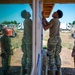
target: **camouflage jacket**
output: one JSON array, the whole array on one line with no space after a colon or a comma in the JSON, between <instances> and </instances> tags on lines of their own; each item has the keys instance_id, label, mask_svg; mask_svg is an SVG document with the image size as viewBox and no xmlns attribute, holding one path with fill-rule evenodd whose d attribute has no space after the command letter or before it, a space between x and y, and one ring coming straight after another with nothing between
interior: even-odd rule
<instances>
[{"instance_id":1,"label":"camouflage jacket","mask_svg":"<svg viewBox=\"0 0 75 75\"><path fill-rule=\"evenodd\" d=\"M1 38L1 46L4 51L8 54L10 54L12 50L11 40L9 36L3 35ZM2 50L2 52L3 52L3 51Z\"/></svg>"}]
</instances>

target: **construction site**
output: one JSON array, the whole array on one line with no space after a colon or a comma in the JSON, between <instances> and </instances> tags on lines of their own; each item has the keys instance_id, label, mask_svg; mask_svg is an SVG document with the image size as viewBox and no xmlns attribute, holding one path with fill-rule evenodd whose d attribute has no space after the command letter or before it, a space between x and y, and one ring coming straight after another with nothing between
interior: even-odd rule
<instances>
[{"instance_id":1,"label":"construction site","mask_svg":"<svg viewBox=\"0 0 75 75\"><path fill-rule=\"evenodd\" d=\"M46 54L46 51L48 50L44 49L43 50L43 45L46 45L47 43L47 41L44 41L44 39L45 38L48 39L48 33L50 32L46 31L43 35L43 29L41 24L42 20L41 18L42 18L41 12L44 11L44 14L45 18L48 18L50 15L53 9L55 4L57 3L62 4L68 4L75 3L75 0L8 0L4 1L6 0L1 0L0 3L1 4L27 4L25 3L29 4L32 9L33 13L34 13L33 16L32 21L33 19L33 31L32 33L33 37L32 41L33 39L32 43L33 41L32 46L33 49L32 52L33 50L32 55L33 55L32 60L32 70L31 75L52 75L48 73L48 65L47 61L48 63L48 58ZM71 33L68 32L66 36L66 33L62 33L62 31L60 36L62 40L62 42L65 42L70 45L67 47L63 46L65 47L62 47L62 50L60 55L61 57L62 66L61 67L62 71L62 75L75 75L75 68L74 63L75 63L74 59L71 55L72 51L72 48L74 44L74 39L71 37L70 36ZM21 50L21 44L19 47L14 49L14 53L11 60L12 60L11 63L11 67L9 73L9 75L20 75L21 67L22 66L21 63L22 54L23 54ZM23 34L24 33L21 32L17 33L18 36L14 38L12 38L12 42L14 40L16 41L14 42L21 41ZM1 63L1 56L0 59L0 67L2 66ZM72 47L69 46L72 44ZM56 68L53 70L57 70ZM38 38L36 37L39 36ZM44 36L44 38L42 37ZM1 71L1 67L0 69Z\"/></svg>"}]
</instances>

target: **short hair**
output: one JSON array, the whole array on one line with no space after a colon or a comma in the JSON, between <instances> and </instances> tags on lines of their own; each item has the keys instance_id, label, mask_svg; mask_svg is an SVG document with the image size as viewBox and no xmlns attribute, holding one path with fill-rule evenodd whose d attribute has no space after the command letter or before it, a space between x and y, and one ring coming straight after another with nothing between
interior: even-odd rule
<instances>
[{"instance_id":1,"label":"short hair","mask_svg":"<svg viewBox=\"0 0 75 75\"><path fill-rule=\"evenodd\" d=\"M25 10L24 9L21 13L21 17L24 18L25 18L27 11Z\"/></svg>"},{"instance_id":2,"label":"short hair","mask_svg":"<svg viewBox=\"0 0 75 75\"><path fill-rule=\"evenodd\" d=\"M57 11L59 18L62 18L63 14L64 13L60 10L57 10Z\"/></svg>"},{"instance_id":3,"label":"short hair","mask_svg":"<svg viewBox=\"0 0 75 75\"><path fill-rule=\"evenodd\" d=\"M24 9L21 13L21 17L25 19L26 18L27 18L31 17L30 13L25 10Z\"/></svg>"},{"instance_id":4,"label":"short hair","mask_svg":"<svg viewBox=\"0 0 75 75\"><path fill-rule=\"evenodd\" d=\"M7 28L3 28L2 32L3 30L3 34L7 34L8 32Z\"/></svg>"}]
</instances>

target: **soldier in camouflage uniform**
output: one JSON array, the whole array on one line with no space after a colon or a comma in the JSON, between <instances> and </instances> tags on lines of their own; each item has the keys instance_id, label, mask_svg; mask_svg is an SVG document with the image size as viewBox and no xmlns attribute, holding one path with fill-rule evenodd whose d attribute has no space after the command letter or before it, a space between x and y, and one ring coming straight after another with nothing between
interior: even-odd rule
<instances>
[{"instance_id":1,"label":"soldier in camouflage uniform","mask_svg":"<svg viewBox=\"0 0 75 75\"><path fill-rule=\"evenodd\" d=\"M22 47L21 45L23 54L22 61L22 74L20 75L30 75L31 74L32 64L32 20L29 18L31 17L30 13L25 10L24 9L21 13L22 18L24 18L25 19L23 25L24 23L24 31L22 41Z\"/></svg>"},{"instance_id":2,"label":"soldier in camouflage uniform","mask_svg":"<svg viewBox=\"0 0 75 75\"><path fill-rule=\"evenodd\" d=\"M57 10L57 11L53 13L52 17L54 18L52 19L48 22L47 21L44 16L44 13L41 14L43 15L42 22L43 26L45 30L49 29L49 37L47 45L48 49L49 61L49 65L48 63L50 70L49 74L52 75L54 75L54 70L53 69L56 64L57 69L56 74L57 75L61 75L60 71L61 73L60 67L61 69L61 61L59 53L61 52L61 46L62 48L61 44L61 40L59 30L60 32L60 24L59 17L60 19L63 15L63 12L61 10Z\"/></svg>"},{"instance_id":3,"label":"soldier in camouflage uniform","mask_svg":"<svg viewBox=\"0 0 75 75\"><path fill-rule=\"evenodd\" d=\"M8 37L8 32L6 28L4 28L3 31L3 36L1 38L1 50L2 62L2 73L0 75L8 75L8 71L10 66L10 63L12 52L11 40L9 36Z\"/></svg>"}]
</instances>

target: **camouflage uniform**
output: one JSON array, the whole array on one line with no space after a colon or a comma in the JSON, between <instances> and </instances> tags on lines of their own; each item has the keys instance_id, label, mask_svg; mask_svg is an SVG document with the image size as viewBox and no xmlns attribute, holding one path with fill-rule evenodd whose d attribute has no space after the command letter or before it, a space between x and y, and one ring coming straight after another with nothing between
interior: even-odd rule
<instances>
[{"instance_id":1,"label":"camouflage uniform","mask_svg":"<svg viewBox=\"0 0 75 75\"><path fill-rule=\"evenodd\" d=\"M59 53L61 52L61 40L59 36L54 36L56 37L52 37L48 39L48 45L47 43L48 48L49 58L49 65L52 69L55 65L58 67L62 66L61 65L61 61Z\"/></svg>"},{"instance_id":2,"label":"camouflage uniform","mask_svg":"<svg viewBox=\"0 0 75 75\"><path fill-rule=\"evenodd\" d=\"M11 44L11 40L9 36L3 35L1 38L1 45L3 46L4 50L4 52L3 51L2 49L2 53L4 53L5 51L5 53L2 57L2 68L3 74L1 75L7 75L8 70L9 70L11 58L11 53L12 51L11 46L12 48Z\"/></svg>"},{"instance_id":3,"label":"camouflage uniform","mask_svg":"<svg viewBox=\"0 0 75 75\"><path fill-rule=\"evenodd\" d=\"M32 64L32 20L28 18L24 20L24 32L22 40L22 47L21 45L23 54L22 59L22 75L26 75L24 74L30 75L31 74Z\"/></svg>"},{"instance_id":4,"label":"camouflage uniform","mask_svg":"<svg viewBox=\"0 0 75 75\"><path fill-rule=\"evenodd\" d=\"M48 49L48 54L47 55L49 56L49 60L48 64L50 69L50 71L48 71L49 75L55 75L54 73L55 71L54 70L55 64L57 68L56 75L61 75L62 74L61 71L61 61L59 53L61 52L61 43L60 32L59 34L60 30L60 23L59 18L62 18L63 14L64 13L60 10L58 10L56 11L52 14L52 18L53 17L49 22L45 19L44 14L43 12L42 15L42 23L45 30L49 29L49 37L47 45Z\"/></svg>"},{"instance_id":5,"label":"camouflage uniform","mask_svg":"<svg viewBox=\"0 0 75 75\"><path fill-rule=\"evenodd\" d=\"M53 26L54 27L50 28L50 38L48 39L48 43L47 44L48 48L49 60L49 66L50 68L54 68L55 64L57 67L61 67L61 61L59 53L61 52L61 46L62 48L61 44L61 40L59 32L60 22L58 19L53 19L49 22L51 26L52 24Z\"/></svg>"}]
</instances>

